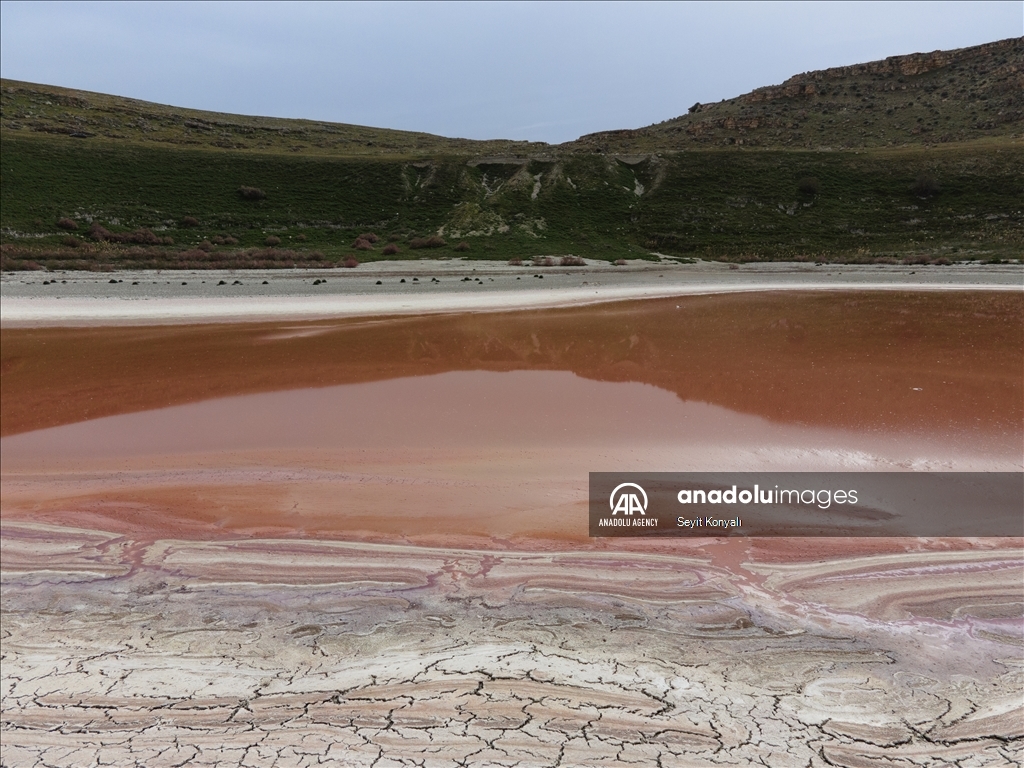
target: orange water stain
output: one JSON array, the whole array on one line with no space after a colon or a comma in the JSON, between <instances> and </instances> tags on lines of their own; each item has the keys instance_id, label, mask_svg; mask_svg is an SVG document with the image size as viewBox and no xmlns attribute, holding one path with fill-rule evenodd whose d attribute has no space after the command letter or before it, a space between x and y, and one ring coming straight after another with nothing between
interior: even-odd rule
<instances>
[{"instance_id":1,"label":"orange water stain","mask_svg":"<svg viewBox=\"0 0 1024 768\"><path fill-rule=\"evenodd\" d=\"M586 538L587 472L615 470L641 471L908 468L974 462L969 468L1019 463L1023 437L1024 300L1016 293L908 294L748 294L634 302L586 308L417 318L226 326L5 330L2 338L3 516L122 531L137 537L293 536L407 541L448 546L611 546ZM732 545L707 551L732 563L742 552Z\"/></svg>"},{"instance_id":2,"label":"orange water stain","mask_svg":"<svg viewBox=\"0 0 1024 768\"><path fill-rule=\"evenodd\" d=\"M780 422L855 429L1020 431L1024 410L1024 389L1021 372L1024 343L1024 296L1001 292L907 293L769 293L687 297L549 310L327 322L184 326L11 329L0 330L0 429L4 436L88 419L234 395L382 380L465 370L560 370L595 380L648 383L675 393L682 400L701 401Z\"/></svg>"}]
</instances>

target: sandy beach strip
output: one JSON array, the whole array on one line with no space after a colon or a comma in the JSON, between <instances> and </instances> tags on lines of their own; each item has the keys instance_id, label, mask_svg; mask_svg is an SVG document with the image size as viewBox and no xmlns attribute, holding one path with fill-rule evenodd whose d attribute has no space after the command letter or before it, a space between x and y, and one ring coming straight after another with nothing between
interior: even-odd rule
<instances>
[{"instance_id":1,"label":"sandy beach strip","mask_svg":"<svg viewBox=\"0 0 1024 768\"><path fill-rule=\"evenodd\" d=\"M620 301L732 293L779 291L904 291L908 289L932 291L1024 291L1024 267L1013 265L930 267L789 264L747 265L734 269L718 264L645 264L620 269L599 266L582 270L523 268L488 262L397 262L367 265L359 270L219 272L60 273L59 278L47 273L9 273L3 278L0 322L5 327L183 324L272 320L310 320L332 318L542 309Z\"/></svg>"}]
</instances>

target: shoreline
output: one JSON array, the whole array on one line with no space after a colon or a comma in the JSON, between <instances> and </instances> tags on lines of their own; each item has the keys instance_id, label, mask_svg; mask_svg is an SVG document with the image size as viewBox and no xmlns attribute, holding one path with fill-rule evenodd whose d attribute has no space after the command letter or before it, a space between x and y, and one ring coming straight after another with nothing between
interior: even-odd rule
<instances>
[{"instance_id":1,"label":"shoreline","mask_svg":"<svg viewBox=\"0 0 1024 768\"><path fill-rule=\"evenodd\" d=\"M353 270L141 271L103 273L4 273L0 281L0 323L5 328L228 323L274 320L294 321L368 317L532 310L636 300L733 293L793 291L1024 291L1024 268L1020 265L962 265L946 266L840 265L793 263L731 265L708 262L689 264L643 262L624 267L592 265L582 268L548 267L514 267L499 262L425 261L412 262L375 262Z\"/></svg>"}]
</instances>

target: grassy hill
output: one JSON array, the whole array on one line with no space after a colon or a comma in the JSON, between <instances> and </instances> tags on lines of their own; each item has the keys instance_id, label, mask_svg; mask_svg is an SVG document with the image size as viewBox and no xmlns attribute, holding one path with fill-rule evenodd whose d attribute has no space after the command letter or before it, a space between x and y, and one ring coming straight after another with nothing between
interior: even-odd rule
<instances>
[{"instance_id":1,"label":"grassy hill","mask_svg":"<svg viewBox=\"0 0 1024 768\"><path fill-rule=\"evenodd\" d=\"M733 260L786 259L874 261L1019 258L1024 249L1023 43L1018 39L967 49L908 56L801 76L645 129L595 134L558 146L513 141L475 141L339 124L214 114L115 97L5 80L0 84L0 221L4 269L328 265L383 257L388 244L394 258L459 255L474 259L569 254L611 259L645 257L652 252ZM373 232L378 240L352 247L360 234Z\"/></svg>"}]
</instances>

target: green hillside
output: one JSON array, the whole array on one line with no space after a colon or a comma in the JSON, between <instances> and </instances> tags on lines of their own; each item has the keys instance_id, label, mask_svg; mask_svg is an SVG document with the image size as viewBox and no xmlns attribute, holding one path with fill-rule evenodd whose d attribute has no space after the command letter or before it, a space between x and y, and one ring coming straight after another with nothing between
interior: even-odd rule
<instances>
[{"instance_id":1,"label":"green hillside","mask_svg":"<svg viewBox=\"0 0 1024 768\"><path fill-rule=\"evenodd\" d=\"M434 256L504 259L567 254L609 259L648 257L651 253L732 260L783 259L875 261L1019 258L1024 249L1024 141L1020 140L1022 88L1006 90L1023 76L1021 40L808 74L798 82L759 91L648 129L594 135L559 146L500 141L478 142L346 125L202 113L109 96L4 80L0 86L0 219L4 269L332 265L351 259L399 258ZM937 143L933 131L909 131L901 142L855 144L852 133L833 126L805 143L769 129L722 137L736 128L690 129L717 109L782 109L808 100L803 81L829 84L827 92L864 93L872 81L879 92L862 103L847 95L843 115L872 114L877 130L896 133L914 114L884 107L882 84L891 82L913 90L915 106L926 92L943 107L938 122L959 127ZM931 88L944 77L955 100ZM353 245L364 232L376 234L376 242ZM999 107L993 120L976 116Z\"/></svg>"}]
</instances>

